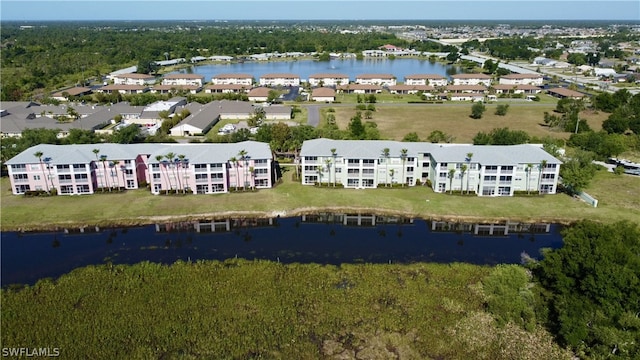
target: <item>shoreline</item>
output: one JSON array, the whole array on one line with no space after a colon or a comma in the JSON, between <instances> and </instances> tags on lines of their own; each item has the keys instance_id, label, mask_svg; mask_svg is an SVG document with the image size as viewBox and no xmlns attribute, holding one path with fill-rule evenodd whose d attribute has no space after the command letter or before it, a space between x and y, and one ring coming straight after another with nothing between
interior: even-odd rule
<instances>
[{"instance_id":1,"label":"shoreline","mask_svg":"<svg viewBox=\"0 0 640 360\"><path fill-rule=\"evenodd\" d=\"M22 233L35 232L62 231L66 229L81 229L91 227L103 227L110 228L146 226L159 223L178 222L187 222L235 218L282 218L325 213L369 214L383 216L394 216L418 219L429 221L443 221L467 223L504 223L508 222L531 223L549 223L565 225L569 225L579 220L571 218L547 218L538 216L527 218L517 217L485 217L479 216L419 214L409 212L386 209L359 207L307 207L288 210L274 210L269 212L253 211L225 211L209 213L174 215L143 216L130 219L116 219L104 220L93 223L78 222L72 221L56 223L49 223L24 227L0 227L0 232L18 232Z\"/></svg>"}]
</instances>

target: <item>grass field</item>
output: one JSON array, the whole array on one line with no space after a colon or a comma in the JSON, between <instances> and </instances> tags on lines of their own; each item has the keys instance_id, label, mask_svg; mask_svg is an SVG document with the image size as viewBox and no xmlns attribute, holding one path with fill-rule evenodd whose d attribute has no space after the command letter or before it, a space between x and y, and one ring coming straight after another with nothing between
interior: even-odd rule
<instances>
[{"instance_id":1,"label":"grass field","mask_svg":"<svg viewBox=\"0 0 640 360\"><path fill-rule=\"evenodd\" d=\"M521 102L509 102L510 108L505 116L498 116L494 114L497 104L493 103L485 105L487 109L482 118L476 120L470 118L472 104L467 102L463 103L404 105L376 104L376 110L371 120L377 124L382 137L386 139L401 140L407 133L416 132L421 139L426 139L432 131L439 130L453 136L456 143L471 143L474 136L480 131L489 132L495 128L507 127L511 130L523 130L533 137L549 137L567 139L571 134L553 130L544 125L544 111L552 113L555 108L555 103L544 102L540 103L519 101ZM341 129L346 129L350 120L356 113L355 106L335 106L336 122ZM601 129L602 122L607 118L609 114L587 111L581 112L581 118L586 119L591 128L597 130Z\"/></svg>"},{"instance_id":2,"label":"grass field","mask_svg":"<svg viewBox=\"0 0 640 360\"><path fill-rule=\"evenodd\" d=\"M640 177L618 176L603 171L598 173L591 186L585 190L599 200L599 207L593 208L581 201L563 194L531 197L501 197L495 198L439 194L424 186L408 188L387 188L360 190L305 186L293 181L291 172L286 172L282 183L274 188L256 191L211 195L174 195L170 196L152 195L147 189L82 196L64 196L33 198L11 195L8 178L1 179L2 199L1 225L3 231L18 229L23 230L91 225L128 225L145 224L174 219L218 218L241 216L290 216L322 210L341 212L381 213L400 214L428 219L450 219L464 221L500 221L509 219L518 221L569 222L586 218L603 222L626 220L640 223Z\"/></svg>"}]
</instances>

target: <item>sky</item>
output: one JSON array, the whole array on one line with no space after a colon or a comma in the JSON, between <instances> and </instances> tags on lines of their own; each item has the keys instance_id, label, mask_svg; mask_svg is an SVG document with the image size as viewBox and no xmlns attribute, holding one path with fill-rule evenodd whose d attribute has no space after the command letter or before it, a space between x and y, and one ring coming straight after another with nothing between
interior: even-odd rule
<instances>
[{"instance_id":1,"label":"sky","mask_svg":"<svg viewBox=\"0 0 640 360\"><path fill-rule=\"evenodd\" d=\"M640 21L640 0L589 1L581 0L446 0L402 0L398 1L382 0L283 0L279 1L265 0L190 0L184 1L170 0L0 0L0 21L20 20L25 21L56 20L611 20Z\"/></svg>"}]
</instances>

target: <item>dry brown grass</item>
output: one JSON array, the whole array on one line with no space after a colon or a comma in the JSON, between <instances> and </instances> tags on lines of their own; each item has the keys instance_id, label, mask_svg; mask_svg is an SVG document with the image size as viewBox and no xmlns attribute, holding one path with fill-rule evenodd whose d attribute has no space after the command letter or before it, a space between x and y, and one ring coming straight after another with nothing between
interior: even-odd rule
<instances>
[{"instance_id":1,"label":"dry brown grass","mask_svg":"<svg viewBox=\"0 0 640 360\"><path fill-rule=\"evenodd\" d=\"M477 120L470 118L472 103L465 103L455 104L396 104L390 105L376 104L376 110L371 120L378 125L382 138L396 140L401 140L407 133L416 132L421 139L426 139L432 131L439 130L453 136L456 143L470 143L475 135L480 131L489 132L495 128L507 127L512 130L523 130L533 137L549 137L567 139L571 134L551 129L544 125L544 111L553 112L556 104L548 103L517 103L511 104L507 114L503 116L494 115L496 104L486 104L487 109L482 118ZM335 107L336 122L341 129L345 129L351 119L356 113L355 107ZM595 130L599 130L603 121L607 118L608 114L589 111L581 112L581 118L586 119L590 127Z\"/></svg>"}]
</instances>

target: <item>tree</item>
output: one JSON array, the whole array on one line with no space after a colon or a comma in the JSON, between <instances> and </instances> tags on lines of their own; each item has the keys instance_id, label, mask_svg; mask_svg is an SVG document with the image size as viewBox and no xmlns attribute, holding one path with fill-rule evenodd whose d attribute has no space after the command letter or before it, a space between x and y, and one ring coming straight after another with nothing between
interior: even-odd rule
<instances>
[{"instance_id":1,"label":"tree","mask_svg":"<svg viewBox=\"0 0 640 360\"><path fill-rule=\"evenodd\" d=\"M486 110L486 109L485 105L481 102L477 101L479 102L475 102L472 106L471 113L471 118L476 119L481 119L483 114Z\"/></svg>"},{"instance_id":2,"label":"tree","mask_svg":"<svg viewBox=\"0 0 640 360\"><path fill-rule=\"evenodd\" d=\"M111 191L111 186L108 180L106 163L108 159L107 155L101 155L100 158L101 163L102 161L103 169L103 175L105 182L106 187Z\"/></svg>"},{"instance_id":3,"label":"tree","mask_svg":"<svg viewBox=\"0 0 640 360\"><path fill-rule=\"evenodd\" d=\"M530 182L531 172L533 168L533 164L532 163L528 163L525 169L527 177L527 194L530 194Z\"/></svg>"},{"instance_id":4,"label":"tree","mask_svg":"<svg viewBox=\"0 0 640 360\"><path fill-rule=\"evenodd\" d=\"M466 164L462 164L461 167L460 171L461 185L461 194L464 187L464 176L467 171L468 168Z\"/></svg>"},{"instance_id":5,"label":"tree","mask_svg":"<svg viewBox=\"0 0 640 360\"><path fill-rule=\"evenodd\" d=\"M232 164L236 171L235 184L235 190L238 191L239 187L238 185L239 181L238 161L238 159L234 156L232 156L229 160L230 163Z\"/></svg>"},{"instance_id":6,"label":"tree","mask_svg":"<svg viewBox=\"0 0 640 360\"><path fill-rule=\"evenodd\" d=\"M44 170L44 164L42 158L43 154L44 156L43 152L39 151L38 151L33 155L39 160L41 169L42 170L43 178L45 182L47 190L47 194L48 193L50 192L49 185L48 180L47 182L47 177Z\"/></svg>"},{"instance_id":7,"label":"tree","mask_svg":"<svg viewBox=\"0 0 640 360\"><path fill-rule=\"evenodd\" d=\"M326 169L328 173L328 177L329 176L327 185L328 187L331 182L331 168L332 160L329 158L325 158ZM335 178L335 173L334 176Z\"/></svg>"},{"instance_id":8,"label":"tree","mask_svg":"<svg viewBox=\"0 0 640 360\"><path fill-rule=\"evenodd\" d=\"M135 124L131 124L121 128L115 131L115 132L111 138L111 142L122 144L130 144L136 142L140 135L140 127Z\"/></svg>"},{"instance_id":9,"label":"tree","mask_svg":"<svg viewBox=\"0 0 640 360\"><path fill-rule=\"evenodd\" d=\"M333 163L334 177L333 185L335 188L336 184L336 179L337 175L336 168L336 163L337 153L336 148L331 148L333 149L330 149L332 156L333 160L332 165Z\"/></svg>"},{"instance_id":10,"label":"tree","mask_svg":"<svg viewBox=\"0 0 640 360\"><path fill-rule=\"evenodd\" d=\"M561 345L568 346L585 358L600 358L623 359L637 358L640 351L640 322L638 318L638 306L640 298L640 230L637 224L624 221L608 224L603 224L588 220L582 220L562 230L563 246L558 249L546 251L541 262L529 264L536 282L541 286L541 307L548 308L547 326L555 333Z\"/></svg>"},{"instance_id":11,"label":"tree","mask_svg":"<svg viewBox=\"0 0 640 360\"><path fill-rule=\"evenodd\" d=\"M176 179L176 187L177 185L176 191L177 193L177 189L180 188L180 180L176 172L176 166L175 158L176 160L175 153L173 152L168 152L165 156L167 162L167 166L169 166L173 171L174 176ZM171 189L173 189L171 182L169 180Z\"/></svg>"},{"instance_id":12,"label":"tree","mask_svg":"<svg viewBox=\"0 0 640 360\"><path fill-rule=\"evenodd\" d=\"M321 186L322 184L322 178L323 170L322 166L317 166L316 169L317 174L318 178L318 186Z\"/></svg>"},{"instance_id":13,"label":"tree","mask_svg":"<svg viewBox=\"0 0 640 360\"><path fill-rule=\"evenodd\" d=\"M113 160L109 162L110 172L110 173L113 178L115 174L116 181L115 182L117 185L117 189L120 190L120 184L118 176L118 167L119 161Z\"/></svg>"},{"instance_id":14,"label":"tree","mask_svg":"<svg viewBox=\"0 0 640 360\"><path fill-rule=\"evenodd\" d=\"M355 116L351 118L351 120L348 126L348 128L351 138L356 139L364 139L365 133L365 128L362 122L361 116L361 112L357 112Z\"/></svg>"},{"instance_id":15,"label":"tree","mask_svg":"<svg viewBox=\"0 0 640 360\"><path fill-rule=\"evenodd\" d=\"M247 151L245 149L241 149L238 154L238 159L242 161L243 163L243 191L246 190L246 172L248 165L247 163L249 158L248 155Z\"/></svg>"},{"instance_id":16,"label":"tree","mask_svg":"<svg viewBox=\"0 0 640 360\"><path fill-rule=\"evenodd\" d=\"M506 115L509 105L507 104L498 104L496 108L495 115L502 116Z\"/></svg>"},{"instance_id":17,"label":"tree","mask_svg":"<svg viewBox=\"0 0 640 360\"><path fill-rule=\"evenodd\" d=\"M453 137L452 136L447 134L440 130L433 130L429 135L427 138L428 141L434 143L444 142L448 143L452 141Z\"/></svg>"},{"instance_id":18,"label":"tree","mask_svg":"<svg viewBox=\"0 0 640 360\"><path fill-rule=\"evenodd\" d=\"M95 148L92 151L94 154L96 158L96 165L95 165L97 168L97 164L99 160L99 156L98 155L100 151L99 149ZM104 181L100 181L99 185L101 188L103 193L104 191Z\"/></svg>"},{"instance_id":19,"label":"tree","mask_svg":"<svg viewBox=\"0 0 640 360\"><path fill-rule=\"evenodd\" d=\"M541 160L541 161L538 166L539 173L538 180L538 184L537 188L539 193L541 193L541 188L540 183L541 185L542 171L546 168L547 164L547 160Z\"/></svg>"},{"instance_id":20,"label":"tree","mask_svg":"<svg viewBox=\"0 0 640 360\"><path fill-rule=\"evenodd\" d=\"M406 168L406 163L408 151L408 149L404 148L400 150L402 151L401 152L400 156L402 161L402 186L404 187L406 183L406 178L405 174Z\"/></svg>"},{"instance_id":21,"label":"tree","mask_svg":"<svg viewBox=\"0 0 640 360\"><path fill-rule=\"evenodd\" d=\"M178 163L179 167L178 168L178 172L182 167L183 171L183 184L182 189L185 194L188 187L186 181L187 176L187 172L188 160L186 159L186 155L182 154L180 154L176 157L178 158Z\"/></svg>"},{"instance_id":22,"label":"tree","mask_svg":"<svg viewBox=\"0 0 640 360\"><path fill-rule=\"evenodd\" d=\"M385 187L388 186L388 162L390 155L390 149L388 148L384 148L382 151L382 158L385 159L385 177L386 175L385 183Z\"/></svg>"},{"instance_id":23,"label":"tree","mask_svg":"<svg viewBox=\"0 0 640 360\"><path fill-rule=\"evenodd\" d=\"M448 177L450 184L450 194L452 194L453 187L452 186L453 180L455 176L455 169L449 169L448 173Z\"/></svg>"},{"instance_id":24,"label":"tree","mask_svg":"<svg viewBox=\"0 0 640 360\"><path fill-rule=\"evenodd\" d=\"M466 154L466 160L468 164L468 168L471 169L471 162L473 157L473 153L471 152L470 152ZM469 192L469 182L470 174L468 174L467 179L467 184L466 189L467 195Z\"/></svg>"},{"instance_id":25,"label":"tree","mask_svg":"<svg viewBox=\"0 0 640 360\"><path fill-rule=\"evenodd\" d=\"M395 172L394 168L393 170L392 168L389 172L391 179L391 187L393 187L393 183Z\"/></svg>"},{"instance_id":26,"label":"tree","mask_svg":"<svg viewBox=\"0 0 640 360\"><path fill-rule=\"evenodd\" d=\"M417 133L415 132L412 132L408 133L403 137L402 142L420 142L420 139Z\"/></svg>"}]
</instances>

